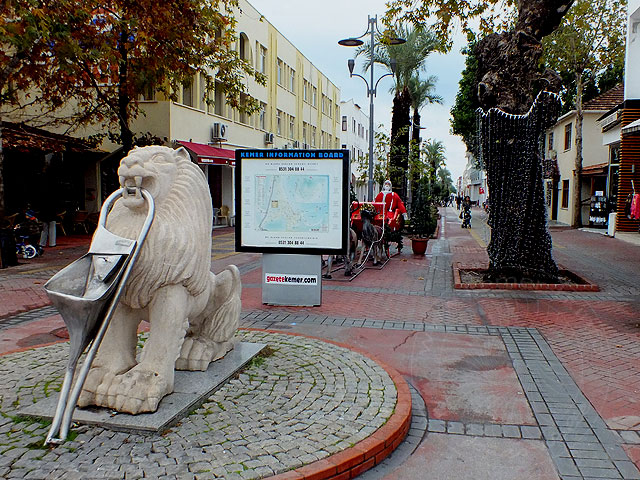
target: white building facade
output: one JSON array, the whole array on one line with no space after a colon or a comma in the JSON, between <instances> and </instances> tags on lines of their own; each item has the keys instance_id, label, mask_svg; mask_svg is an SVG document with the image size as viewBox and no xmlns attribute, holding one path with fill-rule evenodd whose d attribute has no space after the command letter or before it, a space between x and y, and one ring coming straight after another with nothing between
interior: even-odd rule
<instances>
[{"instance_id":1,"label":"white building facade","mask_svg":"<svg viewBox=\"0 0 640 480\"><path fill-rule=\"evenodd\" d=\"M477 162L472 153L466 151L465 156L467 162L458 191L461 196L469 196L471 201L481 206L486 200L488 196L486 172L480 168L477 168Z\"/></svg>"},{"instance_id":2,"label":"white building facade","mask_svg":"<svg viewBox=\"0 0 640 480\"><path fill-rule=\"evenodd\" d=\"M369 117L362 110L351 98L349 101L340 101L341 123L341 130L340 134L341 148L350 151L351 167L351 184L356 195L359 201L366 201L368 184L368 165L369 143Z\"/></svg>"}]
</instances>

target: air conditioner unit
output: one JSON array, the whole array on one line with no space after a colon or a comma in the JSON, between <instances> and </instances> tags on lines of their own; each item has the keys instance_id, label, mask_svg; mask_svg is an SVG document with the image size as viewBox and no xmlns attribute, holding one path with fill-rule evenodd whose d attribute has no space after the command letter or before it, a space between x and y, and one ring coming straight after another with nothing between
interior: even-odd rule
<instances>
[{"instance_id":1,"label":"air conditioner unit","mask_svg":"<svg viewBox=\"0 0 640 480\"><path fill-rule=\"evenodd\" d=\"M272 133L265 133L265 144L273 144L274 142L274 134Z\"/></svg>"},{"instance_id":2,"label":"air conditioner unit","mask_svg":"<svg viewBox=\"0 0 640 480\"><path fill-rule=\"evenodd\" d=\"M228 125L220 123L214 123L212 127L212 141L219 141L226 140L228 131Z\"/></svg>"},{"instance_id":3,"label":"air conditioner unit","mask_svg":"<svg viewBox=\"0 0 640 480\"><path fill-rule=\"evenodd\" d=\"M294 141L293 144L293 148L296 149L300 147L300 142L298 141Z\"/></svg>"}]
</instances>

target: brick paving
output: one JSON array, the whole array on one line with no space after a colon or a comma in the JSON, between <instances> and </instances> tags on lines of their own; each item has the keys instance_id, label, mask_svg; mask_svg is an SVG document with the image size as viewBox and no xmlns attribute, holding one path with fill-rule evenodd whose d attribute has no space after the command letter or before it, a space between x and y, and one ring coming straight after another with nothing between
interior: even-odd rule
<instances>
[{"instance_id":1,"label":"brick paving","mask_svg":"<svg viewBox=\"0 0 640 480\"><path fill-rule=\"evenodd\" d=\"M572 230L552 230L555 258L560 264L600 285L601 292L457 291L452 288L452 262L473 266L487 265L485 248L490 233L481 211L474 210L471 230L461 229L454 209L444 209L440 238L430 241L427 257L418 258L411 255L409 245L381 271L367 270L352 282L328 281L323 282L323 306L313 308L269 307L261 304L259 255L235 254L231 249L232 228L213 231L221 246L212 252L213 271L221 270L226 262L239 264L243 277L243 326L301 332L349 343L372 351L393 365L411 381L414 376L400 364L407 359L398 353L419 338L432 339L434 335L489 337L499 339L510 359L511 367L521 385L534 421L510 422L494 414L481 421L450 418L443 414L428 415L427 431L422 437L414 430L412 451L399 462L380 465L362 478L409 478L416 462L429 466L428 456L419 458L422 451L446 456L448 452L437 450L456 444L455 437L478 439L473 448L494 448L493 439L500 440L505 451L524 441L543 446L560 479L640 478L640 270L640 246L592 233ZM0 271L0 335L36 319L19 316L15 314L46 305L39 283L58 267L56 262L44 263L28 273ZM532 467L519 478L552 478ZM9 290L35 292L15 300L6 301ZM381 334L368 334L377 331L405 331L406 337ZM422 385L418 390L431 409L429 396ZM454 459L446 468L466 470ZM522 449L520 461L526 467L528 454ZM443 370L431 372L433 377L445 379ZM389 341L386 357L377 351ZM455 400L444 391L444 404ZM437 440L451 436L451 442ZM30 298L40 299L28 304Z\"/></svg>"},{"instance_id":2,"label":"brick paving","mask_svg":"<svg viewBox=\"0 0 640 480\"><path fill-rule=\"evenodd\" d=\"M256 332L240 332L241 340L270 344L273 354L254 364L215 393L186 420L161 437L153 438L140 434L113 432L96 427L79 427L77 436L63 445L45 451L40 448L47 431L47 424L14 418L19 407L59 391L66 358L66 349L62 344L0 357L0 373L4 379L0 392L0 456L0 477L5 478L72 478L77 472L85 478L177 477L248 479L264 478L317 461L344 450L369 437L387 421L396 407L396 387L386 371L370 358L337 346L304 337Z\"/></svg>"}]
</instances>

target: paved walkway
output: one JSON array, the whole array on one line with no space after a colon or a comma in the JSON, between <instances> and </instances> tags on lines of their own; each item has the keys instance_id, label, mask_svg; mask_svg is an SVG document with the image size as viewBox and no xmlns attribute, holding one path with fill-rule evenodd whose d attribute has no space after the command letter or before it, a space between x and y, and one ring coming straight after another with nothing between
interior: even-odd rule
<instances>
[{"instance_id":1,"label":"paved walkway","mask_svg":"<svg viewBox=\"0 0 640 480\"><path fill-rule=\"evenodd\" d=\"M559 263L600 285L601 292L454 291L450 266L456 261L468 266L487 264L485 248L490 236L480 210L474 210L471 230L461 229L454 208L442 209L443 217L440 239L430 242L427 257L416 258L407 250L392 259L382 271L368 269L352 282L323 281L323 306L312 308L268 307L261 304L259 254L234 254L232 229L215 230L212 270L219 271L228 263L237 263L243 275L243 326L306 334L348 344L375 355L401 373L426 407L406 446L388 460L360 477L367 479L598 479L613 478L640 479L640 247L629 242L577 230L553 230L554 256ZM42 293L42 284L59 266L45 255L40 262L0 271L0 348L5 351L59 339L61 322ZM154 456L146 445L166 441L162 439L143 441L139 451L126 451L124 465L150 465L167 455ZM27 449L4 460L7 450L0 451L4 468L28 467L34 458L46 452ZM3 421L0 434L22 435L30 427L17 420ZM197 472L189 468L166 478L215 478L213 472ZM69 248L69 256L82 253ZM425 426L420 435L420 419Z\"/></svg>"}]
</instances>

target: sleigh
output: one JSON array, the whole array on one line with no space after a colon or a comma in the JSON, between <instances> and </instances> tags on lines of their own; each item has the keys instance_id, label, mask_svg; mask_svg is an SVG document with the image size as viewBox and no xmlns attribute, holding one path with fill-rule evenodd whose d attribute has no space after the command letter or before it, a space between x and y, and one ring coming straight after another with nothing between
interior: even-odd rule
<instances>
[{"instance_id":1,"label":"sleigh","mask_svg":"<svg viewBox=\"0 0 640 480\"><path fill-rule=\"evenodd\" d=\"M359 235L362 230L362 226L361 209L375 209L375 215L372 222L373 225L389 229L392 233L402 229L402 215L398 212L384 212L384 202L352 202L351 209L351 223L352 227Z\"/></svg>"}]
</instances>

